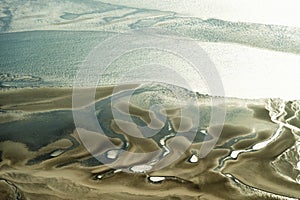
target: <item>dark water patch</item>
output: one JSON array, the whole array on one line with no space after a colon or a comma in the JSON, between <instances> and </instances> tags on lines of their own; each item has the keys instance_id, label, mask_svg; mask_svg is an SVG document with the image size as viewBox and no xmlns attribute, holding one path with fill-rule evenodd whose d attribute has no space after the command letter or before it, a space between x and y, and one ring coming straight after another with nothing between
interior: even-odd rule
<instances>
[{"instance_id":1,"label":"dark water patch","mask_svg":"<svg viewBox=\"0 0 300 200\"><path fill-rule=\"evenodd\" d=\"M232 146L235 144L240 143L240 141L254 138L256 137L256 133L253 133L245 136L241 136L234 138L233 138L226 142L222 145L221 146L217 146L217 148L221 148L230 149L232 150Z\"/></svg>"},{"instance_id":2,"label":"dark water patch","mask_svg":"<svg viewBox=\"0 0 300 200\"><path fill-rule=\"evenodd\" d=\"M257 118L258 119L269 121L271 121L270 114L269 116L269 111L263 106L253 105L255 104L252 104L248 105L248 108L252 109L254 112L253 117Z\"/></svg>"},{"instance_id":3,"label":"dark water patch","mask_svg":"<svg viewBox=\"0 0 300 200\"><path fill-rule=\"evenodd\" d=\"M54 157L50 155L54 152L53 150L53 152L45 154L38 156L33 159L29 160L26 164L27 165L34 165L39 163L50 159Z\"/></svg>"},{"instance_id":4,"label":"dark water patch","mask_svg":"<svg viewBox=\"0 0 300 200\"><path fill-rule=\"evenodd\" d=\"M73 149L76 149L80 145L78 141L73 137L70 135L65 136L63 137L67 139L72 142L72 146L68 148L61 149L57 149L45 154L40 155L32 159L27 162L27 165L34 165L50 159L55 158Z\"/></svg>"},{"instance_id":5,"label":"dark water patch","mask_svg":"<svg viewBox=\"0 0 300 200\"><path fill-rule=\"evenodd\" d=\"M68 161L61 163L56 166L56 168L61 168L69 166L73 164L78 163L78 161L76 160L71 160L73 161Z\"/></svg>"},{"instance_id":6,"label":"dark water patch","mask_svg":"<svg viewBox=\"0 0 300 200\"><path fill-rule=\"evenodd\" d=\"M60 16L62 19L68 20L72 20L78 18L80 15L79 14L71 13L66 12L64 15Z\"/></svg>"},{"instance_id":7,"label":"dark water patch","mask_svg":"<svg viewBox=\"0 0 300 200\"><path fill-rule=\"evenodd\" d=\"M86 166L90 167L103 165L103 163L99 161L100 160L94 157L91 157L91 158L84 160L80 162L83 166Z\"/></svg>"},{"instance_id":8,"label":"dark water patch","mask_svg":"<svg viewBox=\"0 0 300 200\"><path fill-rule=\"evenodd\" d=\"M140 19L136 21L136 22L129 25L129 26L131 29L135 29L150 28L161 22L163 22L169 20L175 19L177 18L176 13L171 12L168 14L163 16L157 17L148 18L144 19Z\"/></svg>"},{"instance_id":9,"label":"dark water patch","mask_svg":"<svg viewBox=\"0 0 300 200\"><path fill-rule=\"evenodd\" d=\"M22 120L1 124L0 127L1 131L0 136L0 142L7 141L7 140L22 143L27 145L30 150L36 151L45 146L52 143L73 133L75 126L73 122L72 111L53 111L53 112L33 114Z\"/></svg>"},{"instance_id":10,"label":"dark water patch","mask_svg":"<svg viewBox=\"0 0 300 200\"><path fill-rule=\"evenodd\" d=\"M103 21L104 19L105 23L109 23L114 21L115 20L116 20L128 17L129 16L134 16L136 14L142 13L145 11L141 9L136 10L131 12L129 12L120 16L108 17L103 18Z\"/></svg>"}]
</instances>

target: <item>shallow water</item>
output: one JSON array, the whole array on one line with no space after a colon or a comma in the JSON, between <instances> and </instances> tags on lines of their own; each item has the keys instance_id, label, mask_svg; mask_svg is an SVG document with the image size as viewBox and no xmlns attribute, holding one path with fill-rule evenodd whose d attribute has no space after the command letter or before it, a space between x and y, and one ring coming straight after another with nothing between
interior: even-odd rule
<instances>
[{"instance_id":1,"label":"shallow water","mask_svg":"<svg viewBox=\"0 0 300 200\"><path fill-rule=\"evenodd\" d=\"M10 33L0 33L0 44L2 51L0 51L0 83L2 88L21 87L71 87L79 70L89 53L98 45L110 38L117 35L116 33L101 31L65 31L55 30L53 31L37 31ZM296 43L285 47L274 42L274 48L262 43L265 49L258 49L256 44L245 43L234 40L230 41L226 40L217 41L184 34L179 32L179 33L197 40L196 44L207 53L217 70L223 83L225 95L229 97L248 98L280 98L293 100L300 98L299 93L292 92L300 86L300 82L296 81L292 84L287 81L282 81L286 76L293 80L298 80L300 76L297 69L300 64L300 59L299 52L292 52L296 54L291 54L289 48L299 44ZM150 58L155 58L156 63L178 67L184 69L184 77L191 78L190 85L198 92L205 94L213 94L209 90L204 82L194 78L194 74L188 70L190 66L186 63L169 55L140 49L138 52L133 52L128 55L113 62L110 69L101 79L99 86L117 84L116 82L120 77L124 78L124 72L127 72L126 77L129 81L137 76L146 77L154 77L158 74L169 74L169 71L162 71L155 66L143 71L133 70L133 66L143 65L147 62L146 55ZM266 41L278 39L266 30L265 35L269 36ZM218 33L212 32L208 36L215 37L213 36ZM186 30L191 27L182 27L182 30ZM258 35L252 31L248 31L253 35ZM248 25L256 30L255 25ZM101 74L99 71L95 70L95 74ZM173 30L173 28L169 28L166 30ZM292 39L298 41L297 37ZM226 22L219 22L223 25ZM207 26L214 26L212 23ZM215 95L224 95L220 93Z\"/></svg>"}]
</instances>

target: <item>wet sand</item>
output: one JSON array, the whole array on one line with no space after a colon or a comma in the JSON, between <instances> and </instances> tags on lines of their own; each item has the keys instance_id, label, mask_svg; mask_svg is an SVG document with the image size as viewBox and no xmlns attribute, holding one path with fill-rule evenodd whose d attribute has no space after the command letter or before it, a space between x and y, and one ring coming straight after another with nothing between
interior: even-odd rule
<instances>
[{"instance_id":1,"label":"wet sand","mask_svg":"<svg viewBox=\"0 0 300 200\"><path fill-rule=\"evenodd\" d=\"M293 147L297 139L295 131L285 127L279 130L280 126L271 119L269 110L264 109L269 105L266 100L252 100L226 99L226 119L221 135L212 151L204 158L199 157L201 146L213 141L219 126L209 126L210 106L206 97L202 96L198 98L201 121L200 128L192 144L188 142L188 135L194 126L192 115L182 116L179 107L165 108L158 114L141 106L149 96L144 94L143 90L133 96L131 103L120 102L111 108L109 101L114 87L97 88L95 105L99 122L103 126L104 134L100 136L96 132L75 126L72 116L72 88L47 88L21 89L1 91L0 96L1 113L0 136L0 199L30 199L165 199L273 199L300 198L300 184L282 175L273 163L279 157L287 150ZM169 153L153 166L165 163L170 164L161 169L155 170L133 171L134 167L144 165L156 159L157 155L151 155L153 151L164 153L167 147ZM98 140L99 144L93 151L99 156L114 164L115 169L105 165L93 157L83 144L81 131L85 131L84 137L91 142ZM159 130L155 136L141 139L134 136L144 135L136 128L137 124L147 125L154 130ZM141 158L123 156L124 152L115 151L116 149L136 153L149 153ZM285 118L279 118L283 123L296 114L287 105ZM260 148L260 143L272 138L278 130L279 135L265 146ZM138 84L124 87L120 94L124 91L139 88ZM110 149L104 142L104 137L114 144L115 149ZM171 134L178 131L183 133L181 137L175 137ZM293 125L299 127L299 121L290 119ZM112 109L119 113L117 118L111 114ZM130 115L135 123L126 120ZM180 148L184 149L186 145L190 146L182 153ZM167 122L162 121L161 115L166 117ZM178 129L180 121L183 129ZM210 136L205 142L206 135ZM169 137L162 142L165 136ZM128 128L122 131L122 127ZM129 107L128 113L125 108ZM172 159L178 156L177 160Z\"/></svg>"}]
</instances>

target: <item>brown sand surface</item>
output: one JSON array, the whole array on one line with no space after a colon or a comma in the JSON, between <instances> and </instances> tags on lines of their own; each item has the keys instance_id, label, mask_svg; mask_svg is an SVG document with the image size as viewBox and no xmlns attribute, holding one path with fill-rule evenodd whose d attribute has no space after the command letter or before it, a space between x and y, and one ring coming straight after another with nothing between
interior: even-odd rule
<instances>
[{"instance_id":1,"label":"brown sand surface","mask_svg":"<svg viewBox=\"0 0 300 200\"><path fill-rule=\"evenodd\" d=\"M134 153L148 153L148 156L137 158L133 156L122 157L122 152L112 163L118 167L118 171L93 159L91 152L104 156L108 148L101 138L105 136L89 130L73 129L68 134L64 133L61 137L50 139L48 143L34 151L25 139L22 143L21 137L27 137L29 133L24 130L24 136L16 135L9 124L17 124L29 120L31 115L38 113L42 114L51 110L70 110L72 106L72 88L36 88L34 89L8 90L0 92L0 101L1 109L5 111L0 116L2 133L0 133L0 199L14 199L17 194L22 199L34 200L39 199L61 200L78 199L165 199L217 199L283 199L287 197L300 198L300 185L284 177L273 167L272 162L285 151L293 146L295 142L295 135L286 127L279 137L264 148L239 154L236 158L231 158L230 154L234 151L250 150L253 145L268 140L276 131L279 125L272 122L262 100L249 100L227 99L226 120L220 137L216 138L219 126L200 127L206 129L212 140L204 141L198 140L190 144L184 136L195 126L192 116L182 116L179 108L167 108L160 113L169 119L174 131L185 132L183 136L167 139L165 145L170 151L166 157L162 158L156 167L168 163L166 167L153 171L138 173L128 173L130 167L147 163L156 158L151 152L164 152L161 144L153 138L137 138L142 134L134 123L118 119L104 118L110 129L118 136L123 136L128 143L127 151ZM154 112L133 104L119 103L114 108L124 116L133 116L139 119L153 129L160 129L165 125ZM189 161L193 155L199 156L201 147L212 142L214 138L217 142L214 148L207 156L194 162ZM104 88L97 88L96 99L100 100L110 96L114 90L113 86ZM120 137L108 137L117 148L121 148L125 144ZM87 150L82 141L83 136L90 142L98 141L98 145L91 149ZM205 99L199 106L200 110L207 110L210 106ZM151 182L149 177L164 177L163 181ZM12 130L10 139L4 139L5 130ZM122 88L125 90L137 87L137 84ZM292 111L288 110L287 115L292 116ZM229 174L240 182L229 178ZM86 133L79 136L78 131ZM182 129L177 128L182 122ZM18 142L14 137L21 138ZM126 134L129 130L133 134ZM129 110L123 109L129 106ZM41 132L46 131L41 128Z\"/></svg>"}]
</instances>

